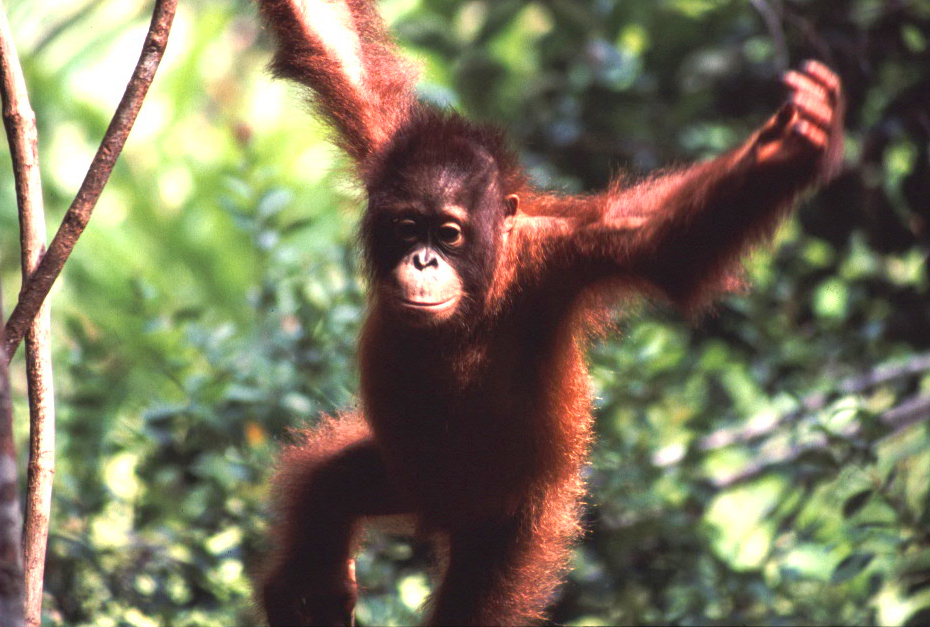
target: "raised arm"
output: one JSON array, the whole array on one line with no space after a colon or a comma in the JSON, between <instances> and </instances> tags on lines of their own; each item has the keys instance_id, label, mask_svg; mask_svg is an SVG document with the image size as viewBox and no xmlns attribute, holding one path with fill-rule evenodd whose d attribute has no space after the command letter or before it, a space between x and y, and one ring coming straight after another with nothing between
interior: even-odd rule
<instances>
[{"instance_id":1,"label":"raised arm","mask_svg":"<svg viewBox=\"0 0 930 627\"><path fill-rule=\"evenodd\" d=\"M739 148L723 156L682 170L661 174L627 189L616 185L604 193L585 199L544 197L527 204L527 215L517 221L528 246L539 246L559 281L567 274L581 284L602 278L621 278L660 292L685 309L697 308L714 294L734 284L740 254L769 235L800 194L833 176L840 166L842 147L842 102L839 79L823 65L812 61L784 77L791 94L781 110Z\"/></svg>"},{"instance_id":2,"label":"raised arm","mask_svg":"<svg viewBox=\"0 0 930 627\"><path fill-rule=\"evenodd\" d=\"M272 69L277 76L293 80L310 89L317 109L332 124L338 135L337 141L353 160L361 164L382 146L407 119L415 102L413 89L418 77L417 69L401 57L386 30L373 0L257 0L261 14L273 33L277 44Z\"/></svg>"}]
</instances>

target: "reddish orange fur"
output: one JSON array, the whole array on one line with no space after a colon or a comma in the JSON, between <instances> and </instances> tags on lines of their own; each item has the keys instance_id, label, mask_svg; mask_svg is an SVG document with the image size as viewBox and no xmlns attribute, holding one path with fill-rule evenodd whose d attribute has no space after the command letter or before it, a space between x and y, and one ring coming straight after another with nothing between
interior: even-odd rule
<instances>
[{"instance_id":1,"label":"reddish orange fur","mask_svg":"<svg viewBox=\"0 0 930 627\"><path fill-rule=\"evenodd\" d=\"M419 75L416 67L398 56L394 44L386 30L374 4L367 0L347 0L333 4L345 4L353 20L351 26L361 41L364 69L364 93L353 87L346 77L333 69L337 62L314 35L302 30L294 0L261 0L258 4L264 20L273 28L276 39L288 44L278 47L271 67L276 76L291 79L312 88L316 106L335 127L337 143L357 162L367 159L398 128L402 126L415 102L413 88Z\"/></svg>"},{"instance_id":2,"label":"reddish orange fur","mask_svg":"<svg viewBox=\"0 0 930 627\"><path fill-rule=\"evenodd\" d=\"M369 209L362 227L374 289L360 340L360 413L326 420L282 453L274 483L279 520L272 528L275 550L262 581L261 598L271 624L345 623L356 593L347 569L358 524L369 517L405 515L443 548L443 577L429 605L428 624L519 625L540 620L566 568L571 544L578 538L583 483L581 475L591 441L591 412L584 349L591 331L599 329L618 296L637 293L666 298L688 313L701 310L718 294L739 284L739 257L770 234L800 193L830 176L839 165L842 101L826 67L808 65L807 75L819 85L788 104L741 147L722 157L624 187L617 181L604 192L584 197L567 197L535 190L498 134L455 115L436 112L410 99L411 75L397 58L370 1L347 0L362 46L368 101L362 101L331 51L292 23L296 14L287 0L258 0L279 41L275 64L279 74L296 79L316 91L318 108L333 122L369 191ZM438 198L436 188L476 186L462 171L463 164L491 164L483 192L497 196L491 210L468 207L470 226L494 234L467 262L488 265L461 321L426 330L406 323L378 291L380 254L374 247L383 208L412 187ZM824 107L834 112L821 141L801 125L823 116ZM514 195L520 199L516 216L507 214ZM474 270L459 258L458 272ZM821 86L826 96L812 98Z\"/></svg>"}]
</instances>

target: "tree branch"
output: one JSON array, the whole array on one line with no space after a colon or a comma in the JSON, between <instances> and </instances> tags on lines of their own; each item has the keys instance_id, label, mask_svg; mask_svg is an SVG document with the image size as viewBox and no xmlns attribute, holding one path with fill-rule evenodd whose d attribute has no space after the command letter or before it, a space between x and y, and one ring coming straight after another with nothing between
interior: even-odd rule
<instances>
[{"instance_id":1,"label":"tree branch","mask_svg":"<svg viewBox=\"0 0 930 627\"><path fill-rule=\"evenodd\" d=\"M31 50L34 55L39 53L51 44L63 33L79 22L83 20L91 14L100 4L95 0L88 0L85 4L61 19L47 30L45 34L37 42Z\"/></svg>"},{"instance_id":2,"label":"tree branch","mask_svg":"<svg viewBox=\"0 0 930 627\"><path fill-rule=\"evenodd\" d=\"M12 420L12 407L10 391L8 367L5 360L0 359L0 627L21 627L24 623L24 594L23 585L24 579L22 541L22 522L18 486L17 459ZM0 6L0 21L5 20Z\"/></svg>"},{"instance_id":3,"label":"tree branch","mask_svg":"<svg viewBox=\"0 0 930 627\"><path fill-rule=\"evenodd\" d=\"M24 540L26 625L37 627L41 626L41 608L45 560L50 516L55 456L55 431L54 390L50 343L50 312L47 300L40 308L26 335L26 368L30 415L30 446ZM17 180L25 179L31 181L28 185L17 185L21 243L23 286L27 284L45 252L45 223L40 174L38 163L38 146L36 122L23 81L22 92L16 96L22 115L12 119L21 123L20 129L8 129L12 152L28 152L28 164L14 158L14 175ZM17 145L22 138L29 142L25 146ZM20 195L25 190L29 195Z\"/></svg>"},{"instance_id":4,"label":"tree branch","mask_svg":"<svg viewBox=\"0 0 930 627\"><path fill-rule=\"evenodd\" d=\"M26 365L30 412L30 455L23 550L25 569L25 621L28 626L41 626L41 606L54 470L54 392L50 345L50 319L48 303L44 303L28 329ZM0 70L2 77L3 116L12 158L20 225L23 285L27 285L45 250L45 223L38 153L38 139L35 115L29 101L27 88L12 38L11 30L4 14L0 21L0 37L3 61Z\"/></svg>"},{"instance_id":5,"label":"tree branch","mask_svg":"<svg viewBox=\"0 0 930 627\"><path fill-rule=\"evenodd\" d=\"M786 41L785 34L781 24L782 19L780 14L780 10L772 7L766 0L750 0L751 4L761 16L772 39L775 50L775 63L778 70L784 72L788 70L790 66L790 61Z\"/></svg>"},{"instance_id":6,"label":"tree branch","mask_svg":"<svg viewBox=\"0 0 930 627\"><path fill-rule=\"evenodd\" d=\"M165 50L178 0L156 0L153 16L140 58L85 178L60 227L38 267L22 290L18 302L6 324L5 333L7 360L11 359L30 324L37 314L85 227L131 130Z\"/></svg>"},{"instance_id":7,"label":"tree branch","mask_svg":"<svg viewBox=\"0 0 930 627\"><path fill-rule=\"evenodd\" d=\"M24 619L22 528L19 506L17 468L7 361L3 360L0 376L0 623L3 627L23 625ZM2 116L7 135L14 172L16 193L20 214L42 208L41 189L37 153L37 135L34 115L28 101L25 83L3 5L0 0L0 97L2 101Z\"/></svg>"},{"instance_id":8,"label":"tree branch","mask_svg":"<svg viewBox=\"0 0 930 627\"><path fill-rule=\"evenodd\" d=\"M727 475L716 477L710 481L715 488L723 489L752 480L766 473L774 466L790 463L806 452L821 449L829 444L828 435L818 433L811 436L802 443L793 444L783 443L758 455L753 461L738 471ZM930 420L930 395L916 395L907 399L895 407L882 414L878 419L890 430L881 439L890 437L918 423ZM862 430L861 424L853 423L840 430L837 434L846 437L857 436Z\"/></svg>"},{"instance_id":9,"label":"tree branch","mask_svg":"<svg viewBox=\"0 0 930 627\"><path fill-rule=\"evenodd\" d=\"M824 409L828 403L839 395L847 395L858 394L877 386L902 378L930 371L930 353L922 353L902 362L884 363L864 373L851 376L843 380L830 393L818 392L804 397L799 408L764 422L718 429L700 439L696 448L702 452L715 450L738 444L745 444L766 437L785 425L797 422L802 417ZM660 451L653 457L653 463L660 467L668 467L680 462L686 450L677 448Z\"/></svg>"}]
</instances>

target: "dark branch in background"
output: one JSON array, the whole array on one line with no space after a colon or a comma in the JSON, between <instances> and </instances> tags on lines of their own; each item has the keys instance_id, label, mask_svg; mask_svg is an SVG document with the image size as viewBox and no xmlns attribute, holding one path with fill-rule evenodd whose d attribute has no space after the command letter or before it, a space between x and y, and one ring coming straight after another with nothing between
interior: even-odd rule
<instances>
[{"instance_id":1,"label":"dark branch in background","mask_svg":"<svg viewBox=\"0 0 930 627\"><path fill-rule=\"evenodd\" d=\"M142 54L78 193L68 210L57 232L39 266L21 292L18 302L5 326L5 337L7 360L11 359L53 285L90 218L91 214L130 132L165 50L172 21L176 10L177 0L156 0L151 24L143 46Z\"/></svg>"},{"instance_id":2,"label":"dark branch in background","mask_svg":"<svg viewBox=\"0 0 930 627\"><path fill-rule=\"evenodd\" d=\"M784 31L781 24L782 18L780 9L773 8L766 0L750 0L751 4L761 16L772 39L775 50L775 64L779 72L783 73L789 69L790 65L790 61Z\"/></svg>"},{"instance_id":3,"label":"dark branch in background","mask_svg":"<svg viewBox=\"0 0 930 627\"><path fill-rule=\"evenodd\" d=\"M818 433L805 438L803 442L795 443L784 443L758 454L753 462L734 473L713 478L709 481L713 486L721 489L752 480L764 474L774 467L792 462L808 451L817 451L830 444L831 437L853 438L863 432L863 425L859 423L852 423L830 434ZM887 428L888 432L882 439L892 436L918 423L930 420L930 395L914 395L879 416L878 421Z\"/></svg>"},{"instance_id":4,"label":"dark branch in background","mask_svg":"<svg viewBox=\"0 0 930 627\"><path fill-rule=\"evenodd\" d=\"M95 0L90 0L76 10L66 16L56 23L52 28L48 29L42 37L35 45L32 50L32 54L36 55L49 45L63 33L73 26L87 17L96 9L99 3Z\"/></svg>"},{"instance_id":5,"label":"dark branch in background","mask_svg":"<svg viewBox=\"0 0 930 627\"><path fill-rule=\"evenodd\" d=\"M822 392L815 393L804 398L799 409L782 416L772 423L756 428L748 427L736 429L724 429L711 434L701 440L700 450L705 451L722 448L734 444L747 442L769 434L782 426L795 422L803 415L823 410L830 401L840 395L858 394L876 386L909 376L930 371L930 353L916 356L903 363L883 364L868 372L845 379L838 384L835 390L829 394Z\"/></svg>"},{"instance_id":6,"label":"dark branch in background","mask_svg":"<svg viewBox=\"0 0 930 627\"><path fill-rule=\"evenodd\" d=\"M718 430L700 439L696 445L696 450L703 452L718 450L729 446L747 444L771 436L779 429L801 422L816 422L811 415L826 408L828 404L840 396L859 394L877 386L907 377L930 372L930 352L914 356L901 363L882 364L870 371L844 379L829 393L819 392L805 397L797 410L781 415L766 423ZM803 452L823 446L828 442L823 434L807 437L803 443L791 444L787 443L764 450L753 462L736 473L712 481L713 485L722 488L754 478L762 474L773 465L786 462L796 458ZM914 395L879 416L878 421L889 429L889 436L921 421L930 420L930 395ZM659 467L668 467L678 464L685 456L685 450L659 451L653 458L653 463ZM840 430L836 435L847 437L857 435L863 427L855 423Z\"/></svg>"},{"instance_id":7,"label":"dark branch in background","mask_svg":"<svg viewBox=\"0 0 930 627\"><path fill-rule=\"evenodd\" d=\"M836 66L836 60L829 46L824 40L815 24L801 14L793 12L790 6L784 6L782 13L784 20L789 24L795 26L804 38L805 43L817 51L817 56L832 66Z\"/></svg>"}]
</instances>

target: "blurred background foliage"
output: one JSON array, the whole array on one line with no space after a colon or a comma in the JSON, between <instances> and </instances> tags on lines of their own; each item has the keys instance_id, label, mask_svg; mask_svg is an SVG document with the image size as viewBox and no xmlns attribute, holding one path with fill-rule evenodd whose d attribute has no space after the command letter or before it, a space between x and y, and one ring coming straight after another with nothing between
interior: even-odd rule
<instances>
[{"instance_id":1,"label":"blurred background foliage","mask_svg":"<svg viewBox=\"0 0 930 627\"><path fill-rule=\"evenodd\" d=\"M710 316L688 322L658 303L619 318L620 335L597 343L591 356L599 435L589 474L588 533L574 555L575 569L554 605L553 619L563 624L929 624L930 620L930 291L930 0L384 0L383 9L409 52L424 62L423 98L508 126L538 184L574 192L601 188L617 171L634 174L715 154L733 146L776 108L782 95L778 72L809 57L822 58L841 73L848 91L847 169L829 188L803 204L770 251L760 251L747 263L755 287L724 300ZM47 625L221 626L252 623L249 577L263 548L269 469L287 430L351 403L356 384L354 348L363 298L353 234L363 201L319 124L308 116L295 90L268 77L269 42L247 0L181 2L165 61L89 227L52 295L60 447L47 574ZM73 196L138 56L152 4L138 0L8 0L9 11L38 119L47 210L54 225ZM374 532L360 559L360 624L410 623L429 588L424 547ZM4 300L9 311L18 289L18 242L9 158L0 154L0 218ZM26 452L24 381L16 378L18 430Z\"/></svg>"}]
</instances>

